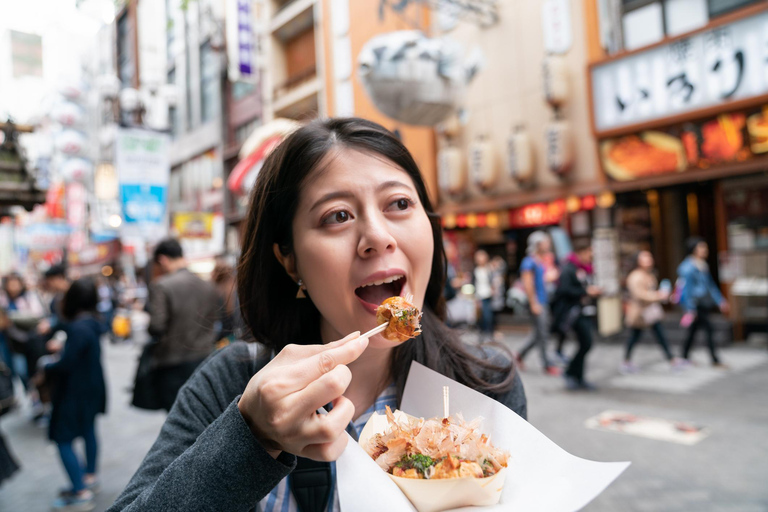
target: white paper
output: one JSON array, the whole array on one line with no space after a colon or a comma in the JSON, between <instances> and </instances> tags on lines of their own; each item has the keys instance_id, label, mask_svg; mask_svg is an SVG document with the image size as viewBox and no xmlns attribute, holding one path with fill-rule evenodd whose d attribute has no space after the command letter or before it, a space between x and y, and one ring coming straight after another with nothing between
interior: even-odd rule
<instances>
[{"instance_id":1,"label":"white paper","mask_svg":"<svg viewBox=\"0 0 768 512\"><path fill-rule=\"evenodd\" d=\"M401 406L403 411L414 416L429 418L443 415L443 386L450 386L451 414L461 412L467 421L479 416L484 418L481 430L489 435L494 445L510 452L508 472L500 503L491 507L469 507L455 510L469 511L480 510L527 512L572 512L582 508L598 495L629 466L629 462L604 463L585 460L567 453L526 421L498 402L414 362L411 366ZM415 511L413 507L399 489L357 443L351 440L336 465L337 481L341 511L348 512L363 510L372 512Z\"/></svg>"}]
</instances>

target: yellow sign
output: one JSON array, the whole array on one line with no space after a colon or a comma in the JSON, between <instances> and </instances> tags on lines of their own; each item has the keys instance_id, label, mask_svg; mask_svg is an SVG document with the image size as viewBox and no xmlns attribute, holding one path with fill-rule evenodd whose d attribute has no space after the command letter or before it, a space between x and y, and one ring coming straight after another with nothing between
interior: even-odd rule
<instances>
[{"instance_id":1,"label":"yellow sign","mask_svg":"<svg viewBox=\"0 0 768 512\"><path fill-rule=\"evenodd\" d=\"M185 212L174 214L174 227L180 238L210 239L212 236L214 214L209 212Z\"/></svg>"}]
</instances>

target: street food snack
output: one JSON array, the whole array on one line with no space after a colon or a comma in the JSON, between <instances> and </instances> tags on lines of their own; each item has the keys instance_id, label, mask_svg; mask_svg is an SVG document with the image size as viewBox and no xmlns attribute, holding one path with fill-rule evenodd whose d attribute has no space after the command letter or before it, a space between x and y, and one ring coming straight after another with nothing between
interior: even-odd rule
<instances>
[{"instance_id":1,"label":"street food snack","mask_svg":"<svg viewBox=\"0 0 768 512\"><path fill-rule=\"evenodd\" d=\"M684 171L687 166L686 154L681 140L665 133L653 131L649 131L638 134L605 141L601 145L601 155L604 168L607 174L618 181L624 181L661 174Z\"/></svg>"},{"instance_id":2,"label":"street food snack","mask_svg":"<svg viewBox=\"0 0 768 512\"><path fill-rule=\"evenodd\" d=\"M382 469L395 476L416 479L482 478L494 475L507 465L509 455L505 451L495 448L485 434L480 433L479 428L482 417L467 423L460 414L445 418L432 418L427 420L411 417L398 420L387 405L386 414L390 426L385 432L376 434L369 439L365 449Z\"/></svg>"},{"instance_id":3,"label":"street food snack","mask_svg":"<svg viewBox=\"0 0 768 512\"><path fill-rule=\"evenodd\" d=\"M421 332L420 325L421 313L418 308L411 304L412 296L404 297L396 296L385 299L377 309L376 314L377 324L388 324L382 335L386 339L393 341L402 342L407 340L416 336Z\"/></svg>"},{"instance_id":4,"label":"street food snack","mask_svg":"<svg viewBox=\"0 0 768 512\"><path fill-rule=\"evenodd\" d=\"M499 502L505 479L509 457L507 452L493 446L489 438L479 430L481 417L467 423L459 413L447 418L438 417L429 419L417 418L398 411L391 411L387 406L386 415L373 414L360 435L360 445L382 470L386 472L419 512L434 512L466 506L488 506Z\"/></svg>"}]
</instances>

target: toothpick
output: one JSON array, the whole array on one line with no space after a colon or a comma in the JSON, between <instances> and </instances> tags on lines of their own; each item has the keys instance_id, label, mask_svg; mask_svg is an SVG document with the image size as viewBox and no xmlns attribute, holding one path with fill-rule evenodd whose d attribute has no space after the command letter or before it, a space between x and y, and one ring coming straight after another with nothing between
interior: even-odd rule
<instances>
[{"instance_id":1,"label":"toothpick","mask_svg":"<svg viewBox=\"0 0 768 512\"><path fill-rule=\"evenodd\" d=\"M384 331L388 327L389 323L385 322L386 323L381 324L360 336L362 338L369 338Z\"/></svg>"},{"instance_id":2,"label":"toothpick","mask_svg":"<svg viewBox=\"0 0 768 512\"><path fill-rule=\"evenodd\" d=\"M444 418L449 418L449 387L444 385L443 389L444 413Z\"/></svg>"}]
</instances>

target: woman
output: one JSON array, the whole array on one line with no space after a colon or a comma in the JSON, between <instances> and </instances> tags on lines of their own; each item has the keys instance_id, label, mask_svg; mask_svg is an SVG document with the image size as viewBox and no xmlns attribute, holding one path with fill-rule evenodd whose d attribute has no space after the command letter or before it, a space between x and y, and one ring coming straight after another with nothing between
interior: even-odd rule
<instances>
[{"instance_id":1,"label":"woman","mask_svg":"<svg viewBox=\"0 0 768 512\"><path fill-rule=\"evenodd\" d=\"M35 370L37 361L45 352L43 339L35 334L35 327L45 317L46 311L38 295L33 291L28 290L21 276L15 272L4 277L2 281L2 293L0 293L0 309L4 310L11 321L0 332L0 343L3 347L3 351L7 352L6 345L12 353L9 365L22 382L25 388L30 392L33 403L37 406L37 398L29 382Z\"/></svg>"},{"instance_id":2,"label":"woman","mask_svg":"<svg viewBox=\"0 0 768 512\"><path fill-rule=\"evenodd\" d=\"M688 327L688 331L682 354L683 359L687 364L696 333L701 328L705 328L712 364L715 368L728 368L719 360L714 341L714 330L709 318L711 312L718 309L724 314L728 313L729 305L716 285L711 275L707 261L709 250L707 243L699 237L692 237L687 240L688 257L679 265L677 272L682 288L680 301L686 312L680 324Z\"/></svg>"},{"instance_id":3,"label":"woman","mask_svg":"<svg viewBox=\"0 0 768 512\"><path fill-rule=\"evenodd\" d=\"M74 281L63 298L61 315L66 322L64 330L68 337L58 360L44 366L46 380L52 383L52 411L48 438L57 443L62 463L73 487L62 492L53 505L53 510L66 510L79 507L84 509L92 505L93 491L97 485L96 466L98 446L95 431L95 421L97 414L106 412L106 390L101 360L100 338L104 331L103 324L96 314L99 295L94 282L87 277ZM81 463L73 448L73 440L83 438L85 445L85 465Z\"/></svg>"},{"instance_id":4,"label":"woman","mask_svg":"<svg viewBox=\"0 0 768 512\"><path fill-rule=\"evenodd\" d=\"M233 343L211 357L182 389L154 446L112 510L292 510L313 511L338 510L334 466L326 463L339 458L347 442L346 430L356 437L372 412L399 405L411 361L417 361L494 397L524 417L526 412L525 395L508 357L485 350L471 352L444 323L444 259L439 219L434 215L418 167L402 143L383 127L363 119L316 120L289 136L265 161L252 194L238 272L238 289L242 315L254 338L264 345ZM380 337L360 338L358 333L376 326L375 307L386 297L410 293L423 312L422 335L398 345ZM329 414L315 414L325 404Z\"/></svg>"},{"instance_id":5,"label":"woman","mask_svg":"<svg viewBox=\"0 0 768 512\"><path fill-rule=\"evenodd\" d=\"M546 287L545 270L545 260L551 253L551 242L549 236L543 231L536 231L529 236L527 250L528 255L523 259L520 268L521 279L526 292L532 325L532 330L530 338L521 351L517 354L516 359L519 368L523 368L523 359L530 350L538 346L544 372L550 375L560 376L560 369L549 362L546 351L547 340L550 328L550 322L549 301Z\"/></svg>"},{"instance_id":6,"label":"woman","mask_svg":"<svg viewBox=\"0 0 768 512\"><path fill-rule=\"evenodd\" d=\"M659 290L657 278L654 274L654 259L650 251L641 251L635 257L634 268L627 277L627 288L630 295L625 318L625 323L630 329L630 336L627 342L624 361L620 367L620 373L635 373L638 369L631 361L631 352L645 329L651 328L668 361L675 367L680 366L680 362L672 356L661 322L665 313L659 303L669 299L670 292Z\"/></svg>"},{"instance_id":7,"label":"woman","mask_svg":"<svg viewBox=\"0 0 768 512\"><path fill-rule=\"evenodd\" d=\"M488 253L483 250L477 250L474 255L475 265L473 272L473 278L475 289L475 295L479 303L481 315L480 324L481 339L492 340L495 326L494 323L494 314L492 306L493 289L492 274L492 270Z\"/></svg>"},{"instance_id":8,"label":"woman","mask_svg":"<svg viewBox=\"0 0 768 512\"><path fill-rule=\"evenodd\" d=\"M600 288L592 284L592 249L589 239L575 239L573 245L573 252L562 269L559 282L554 295L552 308L553 318L553 330L563 336L572 329L576 335L578 343L578 351L571 360L564 374L567 390L593 390L594 386L585 379L585 358L592 345L592 319L594 307L593 300L601 294Z\"/></svg>"}]
</instances>

